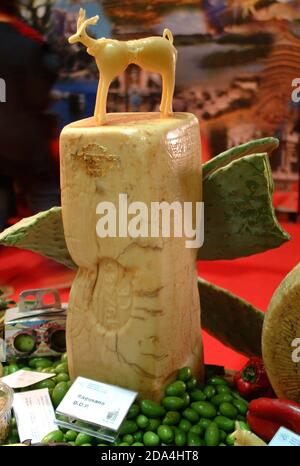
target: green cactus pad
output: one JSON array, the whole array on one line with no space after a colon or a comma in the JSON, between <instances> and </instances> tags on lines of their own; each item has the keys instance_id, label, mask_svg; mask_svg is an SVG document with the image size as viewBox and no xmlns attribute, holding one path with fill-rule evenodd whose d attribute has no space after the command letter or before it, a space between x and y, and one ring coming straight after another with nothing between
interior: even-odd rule
<instances>
[{"instance_id":1,"label":"green cactus pad","mask_svg":"<svg viewBox=\"0 0 300 466\"><path fill-rule=\"evenodd\" d=\"M204 216L204 243L198 253L198 258L207 260L232 259L262 252L279 246L290 239L289 235L281 228L276 218L272 202L273 184L270 165L267 154L252 154L231 162L224 167L218 169L207 176L203 184Z\"/></svg>"},{"instance_id":2,"label":"green cactus pad","mask_svg":"<svg viewBox=\"0 0 300 466\"><path fill-rule=\"evenodd\" d=\"M198 287L201 300L201 323L203 329L227 346L249 357L254 356L261 356L261 342L264 314L250 304L227 291L208 282L202 279L198 278Z\"/></svg>"},{"instance_id":3,"label":"green cactus pad","mask_svg":"<svg viewBox=\"0 0 300 466\"><path fill-rule=\"evenodd\" d=\"M246 143L229 149L215 157L210 160L203 165L203 179L210 175L214 171L227 165L231 162L235 160L239 159L247 155L255 154L260 153L266 153L270 155L272 151L276 149L279 144L279 140L272 137L267 137L269 138L264 138L250 141Z\"/></svg>"},{"instance_id":4,"label":"green cactus pad","mask_svg":"<svg viewBox=\"0 0 300 466\"><path fill-rule=\"evenodd\" d=\"M10 246L33 251L63 264L71 268L77 268L72 260L67 249L63 228L61 211L61 207L55 207L49 210L24 219L0 233L0 245Z\"/></svg>"}]
</instances>

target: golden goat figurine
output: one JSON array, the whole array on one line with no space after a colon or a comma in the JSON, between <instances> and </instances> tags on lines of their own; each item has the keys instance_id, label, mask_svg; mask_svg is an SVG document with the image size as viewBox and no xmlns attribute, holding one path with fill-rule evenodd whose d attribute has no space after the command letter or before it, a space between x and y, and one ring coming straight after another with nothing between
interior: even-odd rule
<instances>
[{"instance_id":1,"label":"golden goat figurine","mask_svg":"<svg viewBox=\"0 0 300 466\"><path fill-rule=\"evenodd\" d=\"M77 24L77 32L69 38L69 43L73 43L80 42L86 46L89 54L94 57L100 74L100 78L96 100L95 115L97 122L101 125L105 123L106 119L106 105L109 86L114 78L123 73L129 64L135 64L151 72L159 73L162 78L162 97L160 107L163 118L172 115L172 104L175 82L175 75L177 52L173 44L173 37L172 32L168 29L164 29L163 37L150 37L136 40L122 41L103 38L97 39L91 38L87 33L85 28L89 25L95 25L99 19L99 15L86 19L86 15L85 10L81 8Z\"/></svg>"}]
</instances>

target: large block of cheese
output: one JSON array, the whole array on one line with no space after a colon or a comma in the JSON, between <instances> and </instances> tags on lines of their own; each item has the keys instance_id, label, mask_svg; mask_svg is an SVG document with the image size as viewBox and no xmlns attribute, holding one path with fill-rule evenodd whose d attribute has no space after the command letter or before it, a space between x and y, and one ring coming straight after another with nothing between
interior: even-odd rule
<instances>
[{"instance_id":1,"label":"large block of cheese","mask_svg":"<svg viewBox=\"0 0 300 466\"><path fill-rule=\"evenodd\" d=\"M158 113L109 114L106 126L97 126L93 118L70 124L62 131L60 144L61 154L61 177L63 222L68 249L79 269L71 290L67 327L67 346L71 377L84 376L137 390L144 396L158 399L165 385L181 367L188 365L200 376L203 368L200 322L200 309L196 275L196 248L186 248L186 237L163 237L160 230L160 237L130 237L125 235L126 225L134 215L124 216L124 209L120 207L120 193L129 205L134 202L142 202L151 210L152 202L195 202L201 200L201 171L199 126L196 117L187 113L177 113L171 118L162 119ZM96 227L101 216L97 207L101 202L112 202L116 209L116 237L99 237ZM151 232L151 214L147 230Z\"/></svg>"}]
</instances>

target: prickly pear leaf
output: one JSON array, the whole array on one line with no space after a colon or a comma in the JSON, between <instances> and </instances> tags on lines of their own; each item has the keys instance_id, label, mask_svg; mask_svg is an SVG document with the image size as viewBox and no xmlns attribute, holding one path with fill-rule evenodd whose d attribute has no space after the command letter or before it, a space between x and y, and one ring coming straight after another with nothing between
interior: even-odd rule
<instances>
[{"instance_id":1,"label":"prickly pear leaf","mask_svg":"<svg viewBox=\"0 0 300 466\"><path fill-rule=\"evenodd\" d=\"M201 303L201 323L203 329L227 346L238 352L250 357L253 356L261 356L261 340L264 317L264 314L247 302L230 293L229 291L212 284L202 279L198 278L198 286Z\"/></svg>"},{"instance_id":2,"label":"prickly pear leaf","mask_svg":"<svg viewBox=\"0 0 300 466\"><path fill-rule=\"evenodd\" d=\"M204 243L198 252L198 258L207 260L232 259L262 252L279 246L291 238L281 227L276 218L272 202L273 183L271 175L271 170L267 154L253 154L233 161L224 167L220 168L208 175L203 184L204 216Z\"/></svg>"},{"instance_id":3,"label":"prickly pear leaf","mask_svg":"<svg viewBox=\"0 0 300 466\"><path fill-rule=\"evenodd\" d=\"M77 268L69 254L66 244L64 235L61 211L61 207L54 207L49 210L24 219L0 233L0 245L11 246L23 249L27 249L40 254L63 264L71 268Z\"/></svg>"},{"instance_id":4,"label":"prickly pear leaf","mask_svg":"<svg viewBox=\"0 0 300 466\"><path fill-rule=\"evenodd\" d=\"M213 158L204 164L203 165L203 179L210 175L214 171L227 165L231 162L235 160L239 159L247 155L262 153L266 153L270 155L272 151L276 149L279 144L279 140L272 137L262 138L263 139L252 140L248 142L238 146L229 149Z\"/></svg>"}]
</instances>

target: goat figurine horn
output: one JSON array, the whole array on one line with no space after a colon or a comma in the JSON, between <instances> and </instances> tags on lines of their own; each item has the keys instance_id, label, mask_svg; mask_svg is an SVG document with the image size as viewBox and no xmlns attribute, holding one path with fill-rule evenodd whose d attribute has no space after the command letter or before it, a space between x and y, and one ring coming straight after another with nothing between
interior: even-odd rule
<instances>
[{"instance_id":1,"label":"goat figurine horn","mask_svg":"<svg viewBox=\"0 0 300 466\"><path fill-rule=\"evenodd\" d=\"M76 42L81 42L86 45L91 40L92 40L87 34L85 30L88 25L94 25L98 22L99 18L98 14L92 18L86 19L86 14L85 10L81 8L79 14L79 16L77 22L77 30L75 34L70 37L69 37L68 41L72 44Z\"/></svg>"},{"instance_id":2,"label":"goat figurine horn","mask_svg":"<svg viewBox=\"0 0 300 466\"><path fill-rule=\"evenodd\" d=\"M86 18L86 11L82 8L80 8L80 10L77 22L77 29L78 29Z\"/></svg>"}]
</instances>

